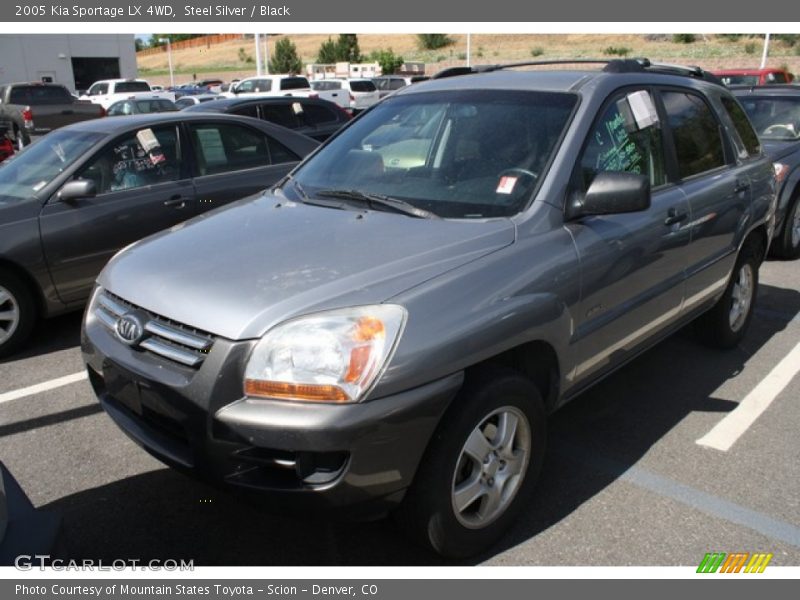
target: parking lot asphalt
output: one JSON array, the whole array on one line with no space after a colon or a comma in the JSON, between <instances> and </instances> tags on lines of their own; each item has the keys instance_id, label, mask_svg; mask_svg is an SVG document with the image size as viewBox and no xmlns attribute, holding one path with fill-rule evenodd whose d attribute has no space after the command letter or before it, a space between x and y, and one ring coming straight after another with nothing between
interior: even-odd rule
<instances>
[{"instance_id":1,"label":"parking lot asphalt","mask_svg":"<svg viewBox=\"0 0 800 600\"><path fill-rule=\"evenodd\" d=\"M701 347L687 330L670 337L554 414L550 419L548 454L536 497L509 534L492 551L469 562L500 565L697 565L706 552L772 552L772 565L800 565L800 366L795 348L800 342L800 263L769 261L763 265L756 313L746 340L731 352ZM86 380L61 380L82 370L79 348L79 313L45 322L24 352L0 363L0 457L39 509L58 512L62 516L61 558L193 559L196 565L442 565L444 560L409 543L390 520L362 523L329 520L319 515L279 516L254 503L199 483L163 466L130 441L101 411ZM726 450L699 444L721 421L740 420L744 412L757 415ZM38 383L57 387L19 392Z\"/></svg>"}]
</instances>

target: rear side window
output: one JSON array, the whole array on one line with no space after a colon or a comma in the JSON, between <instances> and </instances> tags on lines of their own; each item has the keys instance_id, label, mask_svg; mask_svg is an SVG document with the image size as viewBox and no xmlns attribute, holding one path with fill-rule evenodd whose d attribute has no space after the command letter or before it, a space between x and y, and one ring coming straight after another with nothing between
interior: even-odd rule
<instances>
[{"instance_id":1,"label":"rear side window","mask_svg":"<svg viewBox=\"0 0 800 600\"><path fill-rule=\"evenodd\" d=\"M668 123L672 131L677 157L679 176L684 179L725 165L725 160L719 123L704 100L695 94L668 91L662 93L667 116Z\"/></svg>"},{"instance_id":2,"label":"rear side window","mask_svg":"<svg viewBox=\"0 0 800 600\"><path fill-rule=\"evenodd\" d=\"M283 163L299 161L300 157L285 146L270 136L267 137L271 160L272 164L281 164Z\"/></svg>"},{"instance_id":3,"label":"rear side window","mask_svg":"<svg viewBox=\"0 0 800 600\"><path fill-rule=\"evenodd\" d=\"M581 180L584 190L588 189L596 175L601 172L624 172L644 175L648 175L652 188L667 183L661 130L656 124L634 132L626 130L624 117L621 111L619 102L624 102L624 95L611 101L590 132L580 162Z\"/></svg>"},{"instance_id":4,"label":"rear side window","mask_svg":"<svg viewBox=\"0 0 800 600\"><path fill-rule=\"evenodd\" d=\"M262 115L262 119L290 129L296 129L299 125L296 114L290 104L274 105L266 104L261 106Z\"/></svg>"},{"instance_id":5,"label":"rear side window","mask_svg":"<svg viewBox=\"0 0 800 600\"><path fill-rule=\"evenodd\" d=\"M231 112L233 114L255 118L259 118L258 110L258 106L254 104L250 105L246 105L234 108Z\"/></svg>"},{"instance_id":6,"label":"rear side window","mask_svg":"<svg viewBox=\"0 0 800 600\"><path fill-rule=\"evenodd\" d=\"M336 122L338 119L336 114L331 110L326 107L313 104L308 104L303 107L303 111L306 121L309 125L313 125Z\"/></svg>"},{"instance_id":7,"label":"rear side window","mask_svg":"<svg viewBox=\"0 0 800 600\"><path fill-rule=\"evenodd\" d=\"M296 89L309 88L310 86L308 79L304 77L290 77L280 80L280 90L289 90Z\"/></svg>"},{"instance_id":8,"label":"rear side window","mask_svg":"<svg viewBox=\"0 0 800 600\"><path fill-rule=\"evenodd\" d=\"M57 86L16 86L11 89L10 98L10 104L49 105L71 103L72 99L69 93L64 88Z\"/></svg>"},{"instance_id":9,"label":"rear side window","mask_svg":"<svg viewBox=\"0 0 800 600\"><path fill-rule=\"evenodd\" d=\"M377 90L376 86L373 82L368 80L362 81L350 81L350 89L355 92L373 92Z\"/></svg>"},{"instance_id":10,"label":"rear side window","mask_svg":"<svg viewBox=\"0 0 800 600\"><path fill-rule=\"evenodd\" d=\"M728 113L745 147L746 153L742 158L759 154L761 149L759 140L744 110L734 99L723 95L722 100L723 105Z\"/></svg>"},{"instance_id":11,"label":"rear side window","mask_svg":"<svg viewBox=\"0 0 800 600\"><path fill-rule=\"evenodd\" d=\"M115 93L125 93L146 92L151 91L149 86L150 85L143 81L132 81L128 82L117 82L115 86Z\"/></svg>"},{"instance_id":12,"label":"rear side window","mask_svg":"<svg viewBox=\"0 0 800 600\"><path fill-rule=\"evenodd\" d=\"M209 175L266 166L270 164L267 136L256 130L236 124L210 123L212 124L191 124L191 138L200 175Z\"/></svg>"},{"instance_id":13,"label":"rear side window","mask_svg":"<svg viewBox=\"0 0 800 600\"><path fill-rule=\"evenodd\" d=\"M391 90L395 90L400 89L406 86L406 84L404 80L400 79L393 79L389 81L389 89Z\"/></svg>"},{"instance_id":14,"label":"rear side window","mask_svg":"<svg viewBox=\"0 0 800 600\"><path fill-rule=\"evenodd\" d=\"M766 84L780 84L787 83L787 79L784 73L780 72L770 73L766 74Z\"/></svg>"}]
</instances>

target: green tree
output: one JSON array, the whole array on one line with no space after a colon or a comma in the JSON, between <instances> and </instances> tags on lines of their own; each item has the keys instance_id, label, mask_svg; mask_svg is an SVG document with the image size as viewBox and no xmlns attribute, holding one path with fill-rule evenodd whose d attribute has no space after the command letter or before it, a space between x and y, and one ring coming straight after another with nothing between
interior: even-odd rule
<instances>
[{"instance_id":1,"label":"green tree","mask_svg":"<svg viewBox=\"0 0 800 600\"><path fill-rule=\"evenodd\" d=\"M300 73L303 67L301 59L299 58L295 44L287 37L282 37L276 42L275 47L269 62L269 68L271 73Z\"/></svg>"},{"instance_id":2,"label":"green tree","mask_svg":"<svg viewBox=\"0 0 800 600\"><path fill-rule=\"evenodd\" d=\"M340 34L335 46L335 51L336 61L356 63L361 61L361 56L357 36L356 34Z\"/></svg>"},{"instance_id":3,"label":"green tree","mask_svg":"<svg viewBox=\"0 0 800 600\"><path fill-rule=\"evenodd\" d=\"M326 41L322 42L318 51L317 63L324 64L331 64L337 61L336 45L330 37Z\"/></svg>"},{"instance_id":4,"label":"green tree","mask_svg":"<svg viewBox=\"0 0 800 600\"><path fill-rule=\"evenodd\" d=\"M397 72L404 62L403 56L396 56L391 48L390 49L373 51L370 56L371 60L379 64L383 75L389 75Z\"/></svg>"}]
</instances>

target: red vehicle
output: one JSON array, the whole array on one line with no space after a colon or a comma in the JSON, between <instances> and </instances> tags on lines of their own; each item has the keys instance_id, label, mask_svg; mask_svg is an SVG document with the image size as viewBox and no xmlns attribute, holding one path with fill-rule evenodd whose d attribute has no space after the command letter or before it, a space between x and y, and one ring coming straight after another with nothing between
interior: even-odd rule
<instances>
[{"instance_id":1,"label":"red vehicle","mask_svg":"<svg viewBox=\"0 0 800 600\"><path fill-rule=\"evenodd\" d=\"M0 122L0 162L3 162L7 158L14 154L14 146L12 140L7 136L11 125L5 122Z\"/></svg>"},{"instance_id":2,"label":"red vehicle","mask_svg":"<svg viewBox=\"0 0 800 600\"><path fill-rule=\"evenodd\" d=\"M784 70L775 68L755 68L751 69L729 69L712 71L712 73L721 79L726 86L737 85L758 85L781 84L791 83L795 77L792 74Z\"/></svg>"}]
</instances>

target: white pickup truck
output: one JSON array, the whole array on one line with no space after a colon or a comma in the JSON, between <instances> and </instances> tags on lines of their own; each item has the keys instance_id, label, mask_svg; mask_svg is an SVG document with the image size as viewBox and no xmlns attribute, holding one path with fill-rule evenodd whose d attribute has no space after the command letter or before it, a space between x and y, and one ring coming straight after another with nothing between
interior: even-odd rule
<instances>
[{"instance_id":1,"label":"white pickup truck","mask_svg":"<svg viewBox=\"0 0 800 600\"><path fill-rule=\"evenodd\" d=\"M100 105L107 109L117 101L135 98L139 99L160 98L175 102L175 95L169 92L152 90L147 81L139 79L110 79L95 82L80 99L87 100Z\"/></svg>"},{"instance_id":2,"label":"white pickup truck","mask_svg":"<svg viewBox=\"0 0 800 600\"><path fill-rule=\"evenodd\" d=\"M312 90L309 80L303 76L280 74L274 75L264 75L247 78L240 81L228 91L220 95L232 98L243 97L276 96L316 97L336 103L341 104L337 96L341 95L341 90L335 91L318 91Z\"/></svg>"}]
</instances>

